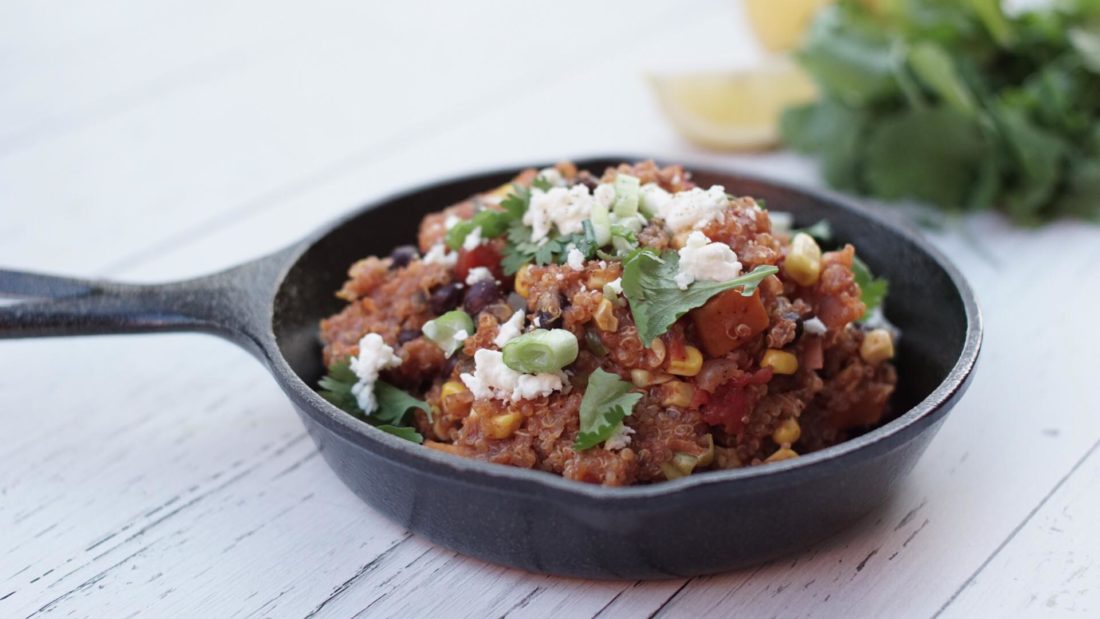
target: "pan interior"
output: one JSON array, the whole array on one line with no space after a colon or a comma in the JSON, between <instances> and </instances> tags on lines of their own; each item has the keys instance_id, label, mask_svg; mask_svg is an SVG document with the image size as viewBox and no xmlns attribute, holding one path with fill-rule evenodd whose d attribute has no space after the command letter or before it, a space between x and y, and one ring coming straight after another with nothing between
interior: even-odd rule
<instances>
[{"instance_id":1,"label":"pan interior","mask_svg":"<svg viewBox=\"0 0 1100 619\"><path fill-rule=\"evenodd\" d=\"M850 242L857 246L859 255L876 274L889 278L890 290L885 309L886 317L902 331L895 360L900 380L891 407L895 415L905 412L925 398L946 378L963 351L968 323L963 299L946 270L913 239L876 220L825 197L730 173L699 171L693 175L699 185L722 184L729 193L765 199L768 209L794 213L796 226L806 226L822 219L830 221L837 243ZM318 333L319 320L340 310L345 303L334 296L345 280L349 265L369 255L386 255L397 245L415 243L419 222L424 215L511 180L515 172L506 171L474 175L417 189L368 207L318 238L289 270L276 295L273 328L280 351L299 379L313 387L323 374ZM601 159L577 162L579 167L597 172L620 161Z\"/></svg>"}]
</instances>

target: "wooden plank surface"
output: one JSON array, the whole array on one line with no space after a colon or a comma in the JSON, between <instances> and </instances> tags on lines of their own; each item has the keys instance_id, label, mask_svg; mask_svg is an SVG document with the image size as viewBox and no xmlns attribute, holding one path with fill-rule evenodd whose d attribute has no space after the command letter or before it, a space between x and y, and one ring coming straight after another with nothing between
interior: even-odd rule
<instances>
[{"instance_id":1,"label":"wooden plank surface","mask_svg":"<svg viewBox=\"0 0 1100 619\"><path fill-rule=\"evenodd\" d=\"M250 357L217 340L193 336L107 337L0 343L0 396L7 424L0 450L0 615L152 616L647 616L916 616L1095 615L1100 609L1096 594L1096 467L1100 398L1087 352L1100 346L1088 309L1099 301L1100 232L1069 222L1036 232L1013 230L995 217L979 217L934 234L934 240L970 278L986 311L987 341L975 384L892 502L850 531L787 561L705 579L651 583L578 581L533 575L466 559L410 535L361 504L325 467L279 390ZM807 163L784 153L747 158L707 155L678 142L663 122L640 76L647 70L752 62L759 54L729 3L695 2L684 5L553 3L501 10L490 2L448 7L173 3L155 11L140 3L51 21L51 10L30 2L0 8L0 82L19 86L0 106L0 264L146 281L200 274L278 248L363 201L418 181L484 166L604 152L632 152L732 165L810 184L819 183Z\"/></svg>"}]
</instances>

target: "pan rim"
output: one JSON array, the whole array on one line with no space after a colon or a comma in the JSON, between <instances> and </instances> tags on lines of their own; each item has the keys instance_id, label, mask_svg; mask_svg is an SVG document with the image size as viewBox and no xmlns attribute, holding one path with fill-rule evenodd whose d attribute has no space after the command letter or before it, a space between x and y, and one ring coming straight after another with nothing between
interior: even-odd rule
<instances>
[{"instance_id":1,"label":"pan rim","mask_svg":"<svg viewBox=\"0 0 1100 619\"><path fill-rule=\"evenodd\" d=\"M279 254L286 261L272 292L271 311L263 344L265 358L278 383L299 406L300 410L341 438L399 464L451 480L479 486L491 486L500 492L554 495L601 503L635 501L728 485L739 488L757 484L780 484L823 473L830 465L843 466L846 459L874 453L876 448L891 448L912 439L948 411L967 388L980 353L983 334L982 316L972 289L954 264L917 232L872 211L851 198L827 189L806 187L730 167L718 167L705 163L683 163L693 173L736 175L740 180L768 185L779 190L804 196L865 218L899 236L928 256L948 277L961 299L967 325L962 350L943 380L923 400L890 421L862 435L794 459L748 467L706 472L671 481L623 487L608 487L571 480L546 472L485 462L437 451L387 434L335 407L301 379L285 359L274 334L274 304L287 275L310 249L347 222L385 204L441 186L548 165L542 162L534 165L509 165L461 172L382 195L338 217ZM614 161L642 161L650 158L597 154L569 159L582 167Z\"/></svg>"}]
</instances>

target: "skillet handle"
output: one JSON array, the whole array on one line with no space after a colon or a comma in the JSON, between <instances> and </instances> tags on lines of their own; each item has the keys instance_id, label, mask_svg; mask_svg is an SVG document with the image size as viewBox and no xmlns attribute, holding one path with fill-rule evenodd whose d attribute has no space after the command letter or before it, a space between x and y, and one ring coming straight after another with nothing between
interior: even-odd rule
<instances>
[{"instance_id":1,"label":"skillet handle","mask_svg":"<svg viewBox=\"0 0 1100 619\"><path fill-rule=\"evenodd\" d=\"M225 271L189 280L162 284L142 285L77 279L0 269L0 298L26 300L0 306L0 339L82 335L168 332L201 332L217 335L233 341L258 356L262 355L263 343L271 338L272 302L282 273L289 260L292 248Z\"/></svg>"}]
</instances>

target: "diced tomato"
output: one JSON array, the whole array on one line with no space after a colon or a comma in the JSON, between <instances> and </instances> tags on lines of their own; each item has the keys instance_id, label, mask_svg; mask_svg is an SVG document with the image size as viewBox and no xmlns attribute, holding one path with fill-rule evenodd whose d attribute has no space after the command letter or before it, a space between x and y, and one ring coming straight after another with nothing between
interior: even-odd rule
<instances>
[{"instance_id":1,"label":"diced tomato","mask_svg":"<svg viewBox=\"0 0 1100 619\"><path fill-rule=\"evenodd\" d=\"M486 244L481 244L471 250L461 250L457 259L455 269L456 278L461 282L465 281L470 270L476 267L484 267L489 269L498 281L504 282L503 272L501 264L501 254L491 246Z\"/></svg>"},{"instance_id":2,"label":"diced tomato","mask_svg":"<svg viewBox=\"0 0 1100 619\"><path fill-rule=\"evenodd\" d=\"M755 405L756 391L746 388L751 385L762 385L771 380L773 373L772 368L765 368L732 380L721 386L702 407L701 412L705 422L713 426L722 426L728 434L739 435L744 431L745 419Z\"/></svg>"}]
</instances>

